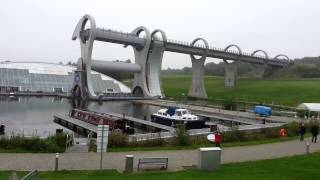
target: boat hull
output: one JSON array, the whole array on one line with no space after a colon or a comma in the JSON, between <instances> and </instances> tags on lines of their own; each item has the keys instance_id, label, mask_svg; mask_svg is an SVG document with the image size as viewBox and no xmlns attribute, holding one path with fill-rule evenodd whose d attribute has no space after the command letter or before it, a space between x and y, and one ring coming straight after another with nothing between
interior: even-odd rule
<instances>
[{"instance_id":1,"label":"boat hull","mask_svg":"<svg viewBox=\"0 0 320 180\"><path fill-rule=\"evenodd\" d=\"M205 124L205 120L204 119L202 120L190 121L176 120L164 117L153 115L151 115L151 118L152 122L155 122L163 125L176 127L176 126L181 124L185 124L187 130L188 129L200 129L209 127Z\"/></svg>"}]
</instances>

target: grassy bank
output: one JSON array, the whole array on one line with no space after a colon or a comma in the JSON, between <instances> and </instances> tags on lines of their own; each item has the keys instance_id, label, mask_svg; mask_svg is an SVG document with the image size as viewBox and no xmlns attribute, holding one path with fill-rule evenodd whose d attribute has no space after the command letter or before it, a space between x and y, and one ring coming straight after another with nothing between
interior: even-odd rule
<instances>
[{"instance_id":1,"label":"grassy bank","mask_svg":"<svg viewBox=\"0 0 320 180\"><path fill-rule=\"evenodd\" d=\"M192 170L188 170L176 172L145 172L129 174L121 174L115 171L107 170L109 171L70 171L48 172L40 172L40 179L53 180L62 180L66 179L71 180L84 180L88 179L93 180L103 179L114 180L120 180L124 179L139 180L145 179L160 180L164 179L171 180L211 180L216 179L235 180L233 179L242 180L261 179L294 180L299 179L308 180L319 179L320 176L318 168L320 164L320 153L315 153L315 154L295 156L286 158L275 159L241 163L237 163L222 165L218 171L213 172L209 172ZM7 179L9 172L0 172L0 179ZM18 175L21 176L25 174L25 172L19 172Z\"/></svg>"},{"instance_id":2,"label":"grassy bank","mask_svg":"<svg viewBox=\"0 0 320 180\"><path fill-rule=\"evenodd\" d=\"M49 153L64 152L65 150L66 138L66 134L56 134L58 135L50 136L44 139L40 139L39 137L26 137L22 136L2 137L0 139L0 153Z\"/></svg>"},{"instance_id":3,"label":"grassy bank","mask_svg":"<svg viewBox=\"0 0 320 180\"><path fill-rule=\"evenodd\" d=\"M270 103L279 104L291 106L295 106L303 102L320 102L320 94L316 92L320 91L320 86L319 79L285 79L263 80L255 80L241 79L237 81L237 86L234 88L224 88L224 77L205 76L205 85L207 92L209 98L218 99L228 99L232 98L238 100L243 100L248 101ZM191 76L164 76L161 78L164 91L167 97L178 98L182 98L186 96L188 92L190 86L191 80Z\"/></svg>"},{"instance_id":4,"label":"grassy bank","mask_svg":"<svg viewBox=\"0 0 320 180\"><path fill-rule=\"evenodd\" d=\"M171 150L194 149L201 147L207 147L214 146L212 142L209 142L205 136L189 136L185 128L178 128L175 137L168 139L158 139L143 141L138 141L128 142L126 135L119 132L111 132L109 135L109 142L108 147L110 152L137 151ZM258 131L243 131L235 130L226 132L222 132L222 142L221 146L224 147L242 146L264 144L269 143L280 142L297 139L298 131L299 126L298 123L290 123L279 127L262 129ZM286 137L279 137L279 132L280 128L286 129L287 135ZM310 124L306 124L308 132L310 128Z\"/></svg>"}]
</instances>

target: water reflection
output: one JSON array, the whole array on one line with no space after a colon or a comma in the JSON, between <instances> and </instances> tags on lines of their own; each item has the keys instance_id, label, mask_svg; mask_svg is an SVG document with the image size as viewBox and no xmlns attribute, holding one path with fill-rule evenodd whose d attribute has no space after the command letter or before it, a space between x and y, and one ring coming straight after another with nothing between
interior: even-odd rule
<instances>
[{"instance_id":1,"label":"water reflection","mask_svg":"<svg viewBox=\"0 0 320 180\"><path fill-rule=\"evenodd\" d=\"M6 126L6 133L9 134L13 133L16 134L23 134L27 136L34 135L43 136L47 136L55 133L56 128L63 128L63 127L53 122L53 115L58 114L68 114L72 107L87 108L94 111L101 112L112 112L121 114L125 113L127 115L143 119L150 120L150 115L158 110L160 107L138 104L128 101L110 101L101 103L97 102L71 101L67 99L54 97L21 97L14 99L7 97L0 97L0 125L2 124Z\"/></svg>"}]
</instances>

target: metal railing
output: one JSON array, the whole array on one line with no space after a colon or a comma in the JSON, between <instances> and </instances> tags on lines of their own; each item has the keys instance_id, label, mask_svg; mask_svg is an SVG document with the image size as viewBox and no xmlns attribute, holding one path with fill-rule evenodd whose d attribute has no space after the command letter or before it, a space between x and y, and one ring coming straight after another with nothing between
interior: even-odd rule
<instances>
[{"instance_id":1,"label":"metal railing","mask_svg":"<svg viewBox=\"0 0 320 180\"><path fill-rule=\"evenodd\" d=\"M72 134L66 134L66 139L65 152L67 152L68 148L72 146L74 141L74 135Z\"/></svg>"},{"instance_id":2,"label":"metal railing","mask_svg":"<svg viewBox=\"0 0 320 180\"><path fill-rule=\"evenodd\" d=\"M39 180L39 178L38 171L36 170L34 170L30 172L26 175L19 180Z\"/></svg>"},{"instance_id":3,"label":"metal railing","mask_svg":"<svg viewBox=\"0 0 320 180\"><path fill-rule=\"evenodd\" d=\"M129 37L136 38L146 39L146 36L140 36L142 37L137 36L134 34L110 29L98 28L100 30L104 31L120 36L125 36ZM211 50L223 52L234 54L239 54L239 52L238 51L230 50L225 50L225 49L212 46L209 46L209 50ZM191 47L191 43L183 41L178 40L168 39L167 42L173 44L185 46ZM255 57L255 58L271 60L275 60L276 59L274 59L259 55L253 55L250 53L246 52L242 52L241 56ZM193 48L206 49L205 45L201 44L194 44ZM286 62L288 60L282 59L278 59L276 60ZM159 39L158 39L158 41L164 41Z\"/></svg>"}]
</instances>

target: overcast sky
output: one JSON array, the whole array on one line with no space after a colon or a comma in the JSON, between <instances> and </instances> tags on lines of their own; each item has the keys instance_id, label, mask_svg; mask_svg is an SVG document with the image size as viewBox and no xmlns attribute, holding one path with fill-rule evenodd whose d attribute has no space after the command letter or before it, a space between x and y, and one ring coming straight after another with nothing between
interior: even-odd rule
<instances>
[{"instance_id":1,"label":"overcast sky","mask_svg":"<svg viewBox=\"0 0 320 180\"><path fill-rule=\"evenodd\" d=\"M0 10L1 20L0 32L1 36L0 43L0 60L23 61L34 61L61 62L76 61L80 55L79 42L71 40L71 36L78 20L85 14L91 14L96 20L97 26L101 27L130 32L137 27L143 25L152 30L159 28L165 31L168 38L189 42L198 37L203 37L213 46L223 48L232 43L237 44L246 52L251 52L257 49L262 49L268 52L271 57L281 53L287 54L291 59L309 56L320 56L320 0L314 0L180 0L161 0L155 1L147 0L49 0L1 0ZM118 59L123 60L130 59L134 60L132 48L124 48L119 45L97 42L94 47L93 57L98 59L111 60ZM191 65L189 56L166 52L164 56L162 68L179 68ZM207 62L220 62L215 59L207 59Z\"/></svg>"}]
</instances>

